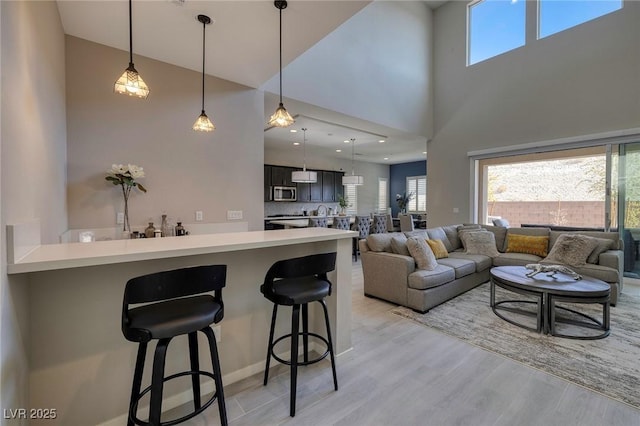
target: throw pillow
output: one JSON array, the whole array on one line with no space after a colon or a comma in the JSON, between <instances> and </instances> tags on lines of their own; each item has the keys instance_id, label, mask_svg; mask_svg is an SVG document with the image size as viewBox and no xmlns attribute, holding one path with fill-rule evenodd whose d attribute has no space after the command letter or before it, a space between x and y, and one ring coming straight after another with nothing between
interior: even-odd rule
<instances>
[{"instance_id":1,"label":"throw pillow","mask_svg":"<svg viewBox=\"0 0 640 426\"><path fill-rule=\"evenodd\" d=\"M540 262L543 263L558 263L576 267L583 266L591 252L595 249L598 243L595 238L577 234L563 234L558 237L547 257Z\"/></svg>"},{"instance_id":2,"label":"throw pillow","mask_svg":"<svg viewBox=\"0 0 640 426\"><path fill-rule=\"evenodd\" d=\"M438 265L434 253L424 239L412 237L412 238L407 239L407 247L411 255L414 259L419 269L430 270L434 270Z\"/></svg>"},{"instance_id":3,"label":"throw pillow","mask_svg":"<svg viewBox=\"0 0 640 426\"><path fill-rule=\"evenodd\" d=\"M614 240L592 237L599 243L596 247L587 258L587 263L594 264L598 264L599 259L599 255L612 248L614 243Z\"/></svg>"},{"instance_id":4,"label":"throw pillow","mask_svg":"<svg viewBox=\"0 0 640 426\"><path fill-rule=\"evenodd\" d=\"M494 234L488 231L482 231L480 232L464 232L461 237L464 247L465 245L465 254L479 254L494 257L500 256L496 246Z\"/></svg>"},{"instance_id":5,"label":"throw pillow","mask_svg":"<svg viewBox=\"0 0 640 426\"><path fill-rule=\"evenodd\" d=\"M507 246L506 253L522 253L536 255L542 257L548 256L548 252L549 236L535 236L527 235L509 234L507 237Z\"/></svg>"},{"instance_id":6,"label":"throw pillow","mask_svg":"<svg viewBox=\"0 0 640 426\"><path fill-rule=\"evenodd\" d=\"M403 236L401 237L393 237L391 240L391 248L393 253L402 255L407 256L411 256L407 246L407 238Z\"/></svg>"},{"instance_id":7,"label":"throw pillow","mask_svg":"<svg viewBox=\"0 0 640 426\"><path fill-rule=\"evenodd\" d=\"M448 256L448 252L443 241L439 239L428 239L426 241L429 246L433 252L437 260L438 259L443 258L447 258Z\"/></svg>"},{"instance_id":8,"label":"throw pillow","mask_svg":"<svg viewBox=\"0 0 640 426\"><path fill-rule=\"evenodd\" d=\"M490 232L486 230L481 228L473 228L471 229L463 229L458 231L458 234L462 244L462 248L466 250L466 246L465 242L466 238L466 235L472 233L476 233L483 232L481 233Z\"/></svg>"}]
</instances>

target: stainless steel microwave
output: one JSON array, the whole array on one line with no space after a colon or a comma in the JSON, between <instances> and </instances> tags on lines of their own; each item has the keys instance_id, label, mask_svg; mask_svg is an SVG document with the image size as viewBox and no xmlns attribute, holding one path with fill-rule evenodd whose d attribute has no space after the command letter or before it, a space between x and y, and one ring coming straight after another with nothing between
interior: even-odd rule
<instances>
[{"instance_id":1,"label":"stainless steel microwave","mask_svg":"<svg viewBox=\"0 0 640 426\"><path fill-rule=\"evenodd\" d=\"M275 186L273 188L272 201L297 201L297 187Z\"/></svg>"}]
</instances>

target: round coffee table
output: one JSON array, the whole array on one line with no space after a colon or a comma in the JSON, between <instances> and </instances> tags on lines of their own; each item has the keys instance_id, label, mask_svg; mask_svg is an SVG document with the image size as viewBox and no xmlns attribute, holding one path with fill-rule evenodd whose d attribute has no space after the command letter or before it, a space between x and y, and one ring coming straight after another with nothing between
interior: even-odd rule
<instances>
[{"instance_id":1,"label":"round coffee table","mask_svg":"<svg viewBox=\"0 0 640 426\"><path fill-rule=\"evenodd\" d=\"M532 277L525 276L532 271L522 266L502 266L492 268L490 272L491 278L491 288L490 305L494 313L502 319L512 324L531 330L560 337L588 340L604 338L609 335L610 321L610 285L603 281L591 277L585 276L580 280L575 280L568 275L560 273L550 276L545 273L539 273ZM584 313L566 307L556 306L556 302L580 304L601 304L603 308L602 322ZM556 321L571 324L575 326L601 330L602 334L594 335L583 335L563 334L556 331ZM496 302L495 297L495 285L514 293L531 296L536 300L504 300ZM500 310L536 316L536 328L530 327L502 314ZM580 320L557 320L556 309L562 310L575 314ZM522 304L537 304L535 313L511 305Z\"/></svg>"}]
</instances>

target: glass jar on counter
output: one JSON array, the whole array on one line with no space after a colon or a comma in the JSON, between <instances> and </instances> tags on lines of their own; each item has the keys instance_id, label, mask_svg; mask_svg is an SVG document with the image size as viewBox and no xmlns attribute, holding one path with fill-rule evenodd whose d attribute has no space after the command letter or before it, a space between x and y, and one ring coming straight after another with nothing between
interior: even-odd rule
<instances>
[{"instance_id":1,"label":"glass jar on counter","mask_svg":"<svg viewBox=\"0 0 640 426\"><path fill-rule=\"evenodd\" d=\"M153 222L149 222L148 226L145 230L145 237L148 238L154 238L155 234L155 228L153 224Z\"/></svg>"},{"instance_id":2,"label":"glass jar on counter","mask_svg":"<svg viewBox=\"0 0 640 426\"><path fill-rule=\"evenodd\" d=\"M182 226L182 222L177 222L177 226L175 228L175 236L182 236L186 235L186 231L184 227Z\"/></svg>"}]
</instances>

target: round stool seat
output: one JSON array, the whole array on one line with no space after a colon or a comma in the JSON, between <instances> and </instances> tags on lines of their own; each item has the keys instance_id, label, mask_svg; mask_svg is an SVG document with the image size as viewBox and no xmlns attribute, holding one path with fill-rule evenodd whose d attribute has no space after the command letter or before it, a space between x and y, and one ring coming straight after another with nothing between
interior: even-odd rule
<instances>
[{"instance_id":1,"label":"round stool seat","mask_svg":"<svg viewBox=\"0 0 640 426\"><path fill-rule=\"evenodd\" d=\"M197 331L215 322L222 308L211 295L199 296L172 300L146 305L129 310L129 322L123 331L126 338L131 341L139 342L172 337Z\"/></svg>"},{"instance_id":2,"label":"round stool seat","mask_svg":"<svg viewBox=\"0 0 640 426\"><path fill-rule=\"evenodd\" d=\"M272 292L265 292L263 284L261 290L265 297L274 303L282 305L291 306L295 304L302 304L323 299L329 295L331 288L330 283L325 280L310 275L309 277L284 279L273 281Z\"/></svg>"}]
</instances>

